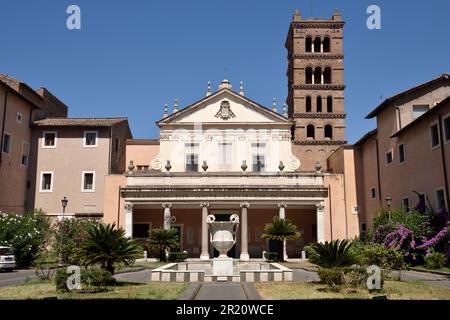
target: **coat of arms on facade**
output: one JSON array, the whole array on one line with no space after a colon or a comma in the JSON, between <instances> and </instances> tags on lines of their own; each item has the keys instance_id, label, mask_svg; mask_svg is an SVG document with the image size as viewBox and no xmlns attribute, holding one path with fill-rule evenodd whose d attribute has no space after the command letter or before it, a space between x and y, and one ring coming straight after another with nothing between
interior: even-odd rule
<instances>
[{"instance_id":1,"label":"coat of arms on facade","mask_svg":"<svg viewBox=\"0 0 450 320\"><path fill-rule=\"evenodd\" d=\"M227 120L231 118L235 118L235 115L231 110L229 101L222 101L220 107L220 109L215 116L216 118L220 118L224 120Z\"/></svg>"}]
</instances>

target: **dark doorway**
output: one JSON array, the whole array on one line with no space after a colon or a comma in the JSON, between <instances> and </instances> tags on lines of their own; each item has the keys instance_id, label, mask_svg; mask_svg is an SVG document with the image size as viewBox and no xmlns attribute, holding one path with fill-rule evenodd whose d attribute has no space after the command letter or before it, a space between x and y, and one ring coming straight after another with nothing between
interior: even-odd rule
<instances>
[{"instance_id":1,"label":"dark doorway","mask_svg":"<svg viewBox=\"0 0 450 320\"><path fill-rule=\"evenodd\" d=\"M215 221L230 221L230 218L231 214L214 214L214 215L216 219ZM230 250L227 255L229 256L227 257L238 258L239 256L238 249L237 251L236 243ZM219 256L219 252L214 248L213 247L214 253L213 257L217 257ZM239 235L239 228L236 235L237 238Z\"/></svg>"}]
</instances>

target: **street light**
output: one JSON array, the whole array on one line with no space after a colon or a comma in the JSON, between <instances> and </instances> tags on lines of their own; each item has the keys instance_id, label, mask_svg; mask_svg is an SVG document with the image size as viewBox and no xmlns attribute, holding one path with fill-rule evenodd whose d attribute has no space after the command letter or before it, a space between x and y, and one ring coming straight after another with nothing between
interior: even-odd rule
<instances>
[{"instance_id":1,"label":"street light","mask_svg":"<svg viewBox=\"0 0 450 320\"><path fill-rule=\"evenodd\" d=\"M390 210L392 203L392 198L388 196L388 197L385 198L386 203L388 210L389 223L391 220L391 210Z\"/></svg>"},{"instance_id":2,"label":"street light","mask_svg":"<svg viewBox=\"0 0 450 320\"><path fill-rule=\"evenodd\" d=\"M61 227L62 227L60 231L61 232L60 241L60 264L62 264L62 255L63 237L64 231L63 229L65 217L65 209L68 203L68 200L65 195L64 197L61 201L62 208L63 210L62 223Z\"/></svg>"}]
</instances>

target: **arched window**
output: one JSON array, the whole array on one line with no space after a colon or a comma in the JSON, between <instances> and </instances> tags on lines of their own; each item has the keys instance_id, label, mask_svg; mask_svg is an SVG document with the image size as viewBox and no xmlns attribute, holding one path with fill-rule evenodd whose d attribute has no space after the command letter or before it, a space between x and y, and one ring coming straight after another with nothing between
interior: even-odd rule
<instances>
[{"instance_id":1,"label":"arched window","mask_svg":"<svg viewBox=\"0 0 450 320\"><path fill-rule=\"evenodd\" d=\"M321 52L321 39L318 37L316 37L314 41L314 52L318 53Z\"/></svg>"},{"instance_id":2,"label":"arched window","mask_svg":"<svg viewBox=\"0 0 450 320\"><path fill-rule=\"evenodd\" d=\"M331 69L332 68L329 67L325 68L324 73L324 83L327 84L331 84L332 82L332 74Z\"/></svg>"},{"instance_id":3,"label":"arched window","mask_svg":"<svg viewBox=\"0 0 450 320\"><path fill-rule=\"evenodd\" d=\"M332 138L333 133L332 132L333 130L331 125L326 125L324 128L324 134L325 138L333 139Z\"/></svg>"},{"instance_id":4,"label":"arched window","mask_svg":"<svg viewBox=\"0 0 450 320\"><path fill-rule=\"evenodd\" d=\"M333 111L333 98L332 96L328 96L327 99L327 111L328 113L332 113Z\"/></svg>"},{"instance_id":5,"label":"arched window","mask_svg":"<svg viewBox=\"0 0 450 320\"><path fill-rule=\"evenodd\" d=\"M309 68L306 68L305 75L306 84L312 84L313 82L313 69L311 67L307 67Z\"/></svg>"},{"instance_id":6,"label":"arched window","mask_svg":"<svg viewBox=\"0 0 450 320\"><path fill-rule=\"evenodd\" d=\"M321 84L322 82L321 78L322 76L322 71L321 67L316 67L314 71L314 84Z\"/></svg>"},{"instance_id":7,"label":"arched window","mask_svg":"<svg viewBox=\"0 0 450 320\"><path fill-rule=\"evenodd\" d=\"M307 138L311 138L314 139L315 137L315 129L314 125L311 125L311 124L307 126Z\"/></svg>"},{"instance_id":8,"label":"arched window","mask_svg":"<svg viewBox=\"0 0 450 320\"><path fill-rule=\"evenodd\" d=\"M307 96L306 99L306 112L312 112L312 101L311 96Z\"/></svg>"},{"instance_id":9,"label":"arched window","mask_svg":"<svg viewBox=\"0 0 450 320\"><path fill-rule=\"evenodd\" d=\"M321 96L317 96L316 101L317 112L320 113L322 112L322 98Z\"/></svg>"},{"instance_id":10,"label":"arched window","mask_svg":"<svg viewBox=\"0 0 450 320\"><path fill-rule=\"evenodd\" d=\"M312 52L312 48L313 42L312 44L312 39L311 37L307 37L305 41L305 48L306 52Z\"/></svg>"},{"instance_id":11,"label":"arched window","mask_svg":"<svg viewBox=\"0 0 450 320\"><path fill-rule=\"evenodd\" d=\"M330 44L330 39L329 37L325 37L323 41L323 52L329 52L331 51Z\"/></svg>"}]
</instances>

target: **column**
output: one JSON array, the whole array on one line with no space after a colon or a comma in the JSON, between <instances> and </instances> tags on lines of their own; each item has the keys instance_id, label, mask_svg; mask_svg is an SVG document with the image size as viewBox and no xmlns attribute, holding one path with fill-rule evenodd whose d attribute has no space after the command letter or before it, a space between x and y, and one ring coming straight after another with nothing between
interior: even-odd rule
<instances>
[{"instance_id":1,"label":"column","mask_svg":"<svg viewBox=\"0 0 450 320\"><path fill-rule=\"evenodd\" d=\"M318 243L322 243L325 242L324 227L324 203L323 201L317 204L316 203L317 227L317 241Z\"/></svg>"},{"instance_id":2,"label":"column","mask_svg":"<svg viewBox=\"0 0 450 320\"><path fill-rule=\"evenodd\" d=\"M285 220L285 210L287 206L287 204L283 202L278 204L279 212L279 219ZM288 259L287 252L286 244L286 240L284 240L283 243L283 257L285 261Z\"/></svg>"},{"instance_id":3,"label":"column","mask_svg":"<svg viewBox=\"0 0 450 320\"><path fill-rule=\"evenodd\" d=\"M171 210L172 204L170 203L163 203L162 206L164 209L164 216L163 229L168 230L171 228Z\"/></svg>"},{"instance_id":4,"label":"column","mask_svg":"<svg viewBox=\"0 0 450 320\"><path fill-rule=\"evenodd\" d=\"M208 247L209 249L208 242L208 231L207 220L209 203L204 202L206 203L201 203L200 205L202 209L202 223L201 228L202 231L201 236L202 234L201 241L201 254L200 259L203 260L209 260L210 256L209 255Z\"/></svg>"},{"instance_id":5,"label":"column","mask_svg":"<svg viewBox=\"0 0 450 320\"><path fill-rule=\"evenodd\" d=\"M240 204L241 210L241 242L241 247L240 260L245 261L249 261L250 257L249 258L248 247L248 213L249 203L242 203Z\"/></svg>"},{"instance_id":6,"label":"column","mask_svg":"<svg viewBox=\"0 0 450 320\"><path fill-rule=\"evenodd\" d=\"M125 236L128 237L132 237L133 233L133 203L127 202L126 202L124 206L125 210Z\"/></svg>"}]
</instances>

